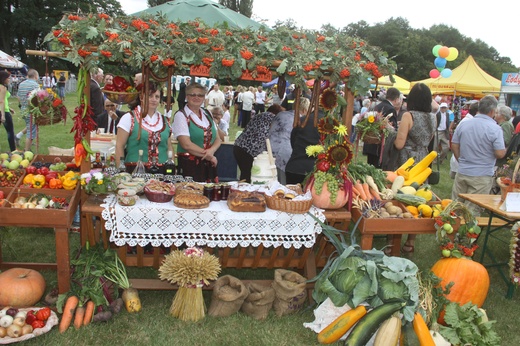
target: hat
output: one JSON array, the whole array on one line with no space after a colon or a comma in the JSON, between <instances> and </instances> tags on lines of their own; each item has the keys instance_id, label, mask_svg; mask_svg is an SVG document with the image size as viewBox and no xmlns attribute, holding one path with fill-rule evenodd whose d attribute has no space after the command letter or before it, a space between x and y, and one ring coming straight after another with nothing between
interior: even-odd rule
<instances>
[{"instance_id":1,"label":"hat","mask_svg":"<svg viewBox=\"0 0 520 346\"><path fill-rule=\"evenodd\" d=\"M440 108L446 107L447 108L448 107L447 103L444 102L440 104Z\"/></svg>"},{"instance_id":2,"label":"hat","mask_svg":"<svg viewBox=\"0 0 520 346\"><path fill-rule=\"evenodd\" d=\"M186 76L186 80L191 80L191 77L188 76L187 78Z\"/></svg>"}]
</instances>

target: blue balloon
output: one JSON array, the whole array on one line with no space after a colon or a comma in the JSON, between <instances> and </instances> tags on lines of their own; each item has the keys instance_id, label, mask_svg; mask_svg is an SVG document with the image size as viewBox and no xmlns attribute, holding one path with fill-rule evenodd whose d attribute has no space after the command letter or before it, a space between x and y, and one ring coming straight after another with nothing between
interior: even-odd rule
<instances>
[{"instance_id":1,"label":"blue balloon","mask_svg":"<svg viewBox=\"0 0 520 346\"><path fill-rule=\"evenodd\" d=\"M441 73L441 75L443 78L447 78L451 77L452 73L452 70L448 68L444 69Z\"/></svg>"},{"instance_id":2,"label":"blue balloon","mask_svg":"<svg viewBox=\"0 0 520 346\"><path fill-rule=\"evenodd\" d=\"M444 58L437 57L434 61L435 66L438 68L444 68L446 66L447 60Z\"/></svg>"}]
</instances>

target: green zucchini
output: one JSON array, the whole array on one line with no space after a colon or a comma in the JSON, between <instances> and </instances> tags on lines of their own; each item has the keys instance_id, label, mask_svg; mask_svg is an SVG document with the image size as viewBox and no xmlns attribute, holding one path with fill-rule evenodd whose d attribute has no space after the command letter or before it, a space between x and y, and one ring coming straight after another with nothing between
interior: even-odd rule
<instances>
[{"instance_id":1,"label":"green zucchini","mask_svg":"<svg viewBox=\"0 0 520 346\"><path fill-rule=\"evenodd\" d=\"M408 194L400 193L402 194L395 194L394 199L399 201L407 205L419 206L420 204L424 204L427 202L425 198L419 196Z\"/></svg>"},{"instance_id":2,"label":"green zucchini","mask_svg":"<svg viewBox=\"0 0 520 346\"><path fill-rule=\"evenodd\" d=\"M345 341L344 346L365 346L383 322L389 318L392 314L401 309L407 304L403 301L397 301L386 303L377 307L372 310L359 320L359 321L353 328Z\"/></svg>"}]
</instances>

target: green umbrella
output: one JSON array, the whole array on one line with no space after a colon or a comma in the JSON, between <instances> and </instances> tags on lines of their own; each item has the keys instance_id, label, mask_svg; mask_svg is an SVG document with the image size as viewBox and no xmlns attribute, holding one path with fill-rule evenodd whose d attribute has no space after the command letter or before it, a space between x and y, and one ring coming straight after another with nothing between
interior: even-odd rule
<instances>
[{"instance_id":1,"label":"green umbrella","mask_svg":"<svg viewBox=\"0 0 520 346\"><path fill-rule=\"evenodd\" d=\"M209 0L175 0L131 14L137 17L144 14L163 14L168 19L173 22L183 22L192 21L197 19L201 20L210 26L214 26L218 23L227 23L228 27L258 29L266 26L251 19L222 5Z\"/></svg>"}]
</instances>

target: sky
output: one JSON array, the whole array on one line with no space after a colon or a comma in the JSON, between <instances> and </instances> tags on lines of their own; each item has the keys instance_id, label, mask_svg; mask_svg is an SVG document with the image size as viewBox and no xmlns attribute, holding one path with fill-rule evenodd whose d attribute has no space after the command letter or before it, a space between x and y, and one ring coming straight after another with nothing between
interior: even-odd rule
<instances>
[{"instance_id":1,"label":"sky","mask_svg":"<svg viewBox=\"0 0 520 346\"><path fill-rule=\"evenodd\" d=\"M402 17L408 20L410 27L417 29L423 28L427 29L436 24L444 24L458 29L461 34L474 40L479 39L496 49L501 57L509 57L515 66L520 66L520 49L516 44L519 27L516 21L516 16L520 11L520 2L505 0L497 0L477 6L475 1L461 0L438 0L430 2L418 2L414 0L402 0L392 1L374 0L362 2L351 2L340 0L254 0L252 19L259 21L264 20L269 27L278 20L282 21L293 19L298 27L309 29L319 29L324 24L330 24L337 28L342 28L351 23L356 23L362 20L366 21L369 25L386 22L390 18ZM119 0L126 14L131 14L148 8L147 0ZM432 65L434 59L432 54Z\"/></svg>"}]
</instances>

